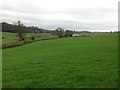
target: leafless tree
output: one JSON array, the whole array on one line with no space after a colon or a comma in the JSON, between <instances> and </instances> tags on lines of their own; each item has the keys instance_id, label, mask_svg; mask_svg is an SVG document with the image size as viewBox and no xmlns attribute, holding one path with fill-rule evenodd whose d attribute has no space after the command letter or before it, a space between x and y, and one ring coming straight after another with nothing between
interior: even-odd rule
<instances>
[{"instance_id":1,"label":"leafless tree","mask_svg":"<svg viewBox=\"0 0 120 90\"><path fill-rule=\"evenodd\" d=\"M17 33L18 31L17 37L18 35L21 41L23 38L23 23L22 25L21 21L17 20L19 21L15 22L14 21L14 25L16 25Z\"/></svg>"},{"instance_id":2,"label":"leafless tree","mask_svg":"<svg viewBox=\"0 0 120 90\"><path fill-rule=\"evenodd\" d=\"M56 31L56 36L57 34L60 38L64 37L64 29L62 28L57 28Z\"/></svg>"}]
</instances>

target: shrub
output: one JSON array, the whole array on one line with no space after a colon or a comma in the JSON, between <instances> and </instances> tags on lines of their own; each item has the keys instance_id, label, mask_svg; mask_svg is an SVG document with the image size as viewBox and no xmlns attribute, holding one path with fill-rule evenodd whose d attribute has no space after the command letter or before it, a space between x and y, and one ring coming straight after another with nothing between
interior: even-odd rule
<instances>
[{"instance_id":1,"label":"shrub","mask_svg":"<svg viewBox=\"0 0 120 90\"><path fill-rule=\"evenodd\" d=\"M66 37L67 37L66 33L65 36Z\"/></svg>"},{"instance_id":2,"label":"shrub","mask_svg":"<svg viewBox=\"0 0 120 90\"><path fill-rule=\"evenodd\" d=\"M59 36L59 38L62 38L64 36Z\"/></svg>"},{"instance_id":3,"label":"shrub","mask_svg":"<svg viewBox=\"0 0 120 90\"><path fill-rule=\"evenodd\" d=\"M23 41L26 39L22 38Z\"/></svg>"},{"instance_id":4,"label":"shrub","mask_svg":"<svg viewBox=\"0 0 120 90\"><path fill-rule=\"evenodd\" d=\"M5 37L2 37L3 40Z\"/></svg>"},{"instance_id":5,"label":"shrub","mask_svg":"<svg viewBox=\"0 0 120 90\"><path fill-rule=\"evenodd\" d=\"M32 35L31 40L35 40L35 36L33 36Z\"/></svg>"},{"instance_id":6,"label":"shrub","mask_svg":"<svg viewBox=\"0 0 120 90\"><path fill-rule=\"evenodd\" d=\"M22 38L20 39L18 40L20 41L24 41L26 39Z\"/></svg>"}]
</instances>

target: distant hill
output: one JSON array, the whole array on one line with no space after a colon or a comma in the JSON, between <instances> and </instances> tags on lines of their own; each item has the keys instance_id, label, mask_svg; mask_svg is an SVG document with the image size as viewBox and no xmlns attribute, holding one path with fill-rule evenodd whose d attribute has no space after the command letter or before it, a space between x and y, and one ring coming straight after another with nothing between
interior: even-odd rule
<instances>
[{"instance_id":1,"label":"distant hill","mask_svg":"<svg viewBox=\"0 0 120 90\"><path fill-rule=\"evenodd\" d=\"M29 27L26 26L21 27L24 28L22 30L26 33L48 33L52 32L52 30L48 30L41 28L40 28L33 26L27 26ZM6 22L2 22L2 32L6 32L17 33L17 27L19 26L11 24L10 24ZM0 24L1 24L1 23L0 22Z\"/></svg>"}]
</instances>

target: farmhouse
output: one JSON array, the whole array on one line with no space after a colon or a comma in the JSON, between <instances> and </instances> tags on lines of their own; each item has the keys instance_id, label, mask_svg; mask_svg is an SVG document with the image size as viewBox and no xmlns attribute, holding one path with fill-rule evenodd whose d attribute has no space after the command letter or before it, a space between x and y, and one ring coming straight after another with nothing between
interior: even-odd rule
<instances>
[{"instance_id":1,"label":"farmhouse","mask_svg":"<svg viewBox=\"0 0 120 90\"><path fill-rule=\"evenodd\" d=\"M87 36L92 32L86 31L74 31L73 37L80 37L81 36L82 37Z\"/></svg>"},{"instance_id":2,"label":"farmhouse","mask_svg":"<svg viewBox=\"0 0 120 90\"><path fill-rule=\"evenodd\" d=\"M73 34L73 37L79 37L81 35L77 34Z\"/></svg>"}]
</instances>

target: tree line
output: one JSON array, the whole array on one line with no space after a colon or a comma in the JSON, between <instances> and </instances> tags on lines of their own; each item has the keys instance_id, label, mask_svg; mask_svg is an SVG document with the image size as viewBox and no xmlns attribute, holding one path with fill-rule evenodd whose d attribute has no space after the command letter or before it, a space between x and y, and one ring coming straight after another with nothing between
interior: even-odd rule
<instances>
[{"instance_id":1,"label":"tree line","mask_svg":"<svg viewBox=\"0 0 120 90\"><path fill-rule=\"evenodd\" d=\"M78 34L82 33L86 33L90 34L92 32L86 31L77 31L73 30L75 31L71 30L66 30L60 27L59 27L55 30L49 30L41 28L39 28L35 26L25 26L19 21L18 20L16 24L10 24L6 22L2 22L2 32L5 32L18 33L19 38L20 36L20 40L21 40L24 33L48 33L53 35L57 35L59 38L66 37L70 37L68 36L72 37L74 33L78 33Z\"/></svg>"},{"instance_id":2,"label":"tree line","mask_svg":"<svg viewBox=\"0 0 120 90\"><path fill-rule=\"evenodd\" d=\"M52 32L52 30L48 30L41 28L39 28L35 26L27 26L29 27L22 25L21 28L22 32L27 33L48 33ZM9 32L14 33L18 33L18 28L19 26L18 25L10 24L6 22L2 22L2 32ZM1 23L0 22L0 24L1 24Z\"/></svg>"},{"instance_id":3,"label":"tree line","mask_svg":"<svg viewBox=\"0 0 120 90\"><path fill-rule=\"evenodd\" d=\"M47 33L55 35L59 35L57 36L61 38L62 37L72 36L74 32L70 30L66 30L62 28L60 28L60 27L55 30L49 30L41 28L39 28L35 26L25 26L19 21L18 20L17 24L10 24L6 22L2 22L2 32L9 32L14 33L18 33L20 38L22 37L22 33Z\"/></svg>"}]
</instances>

